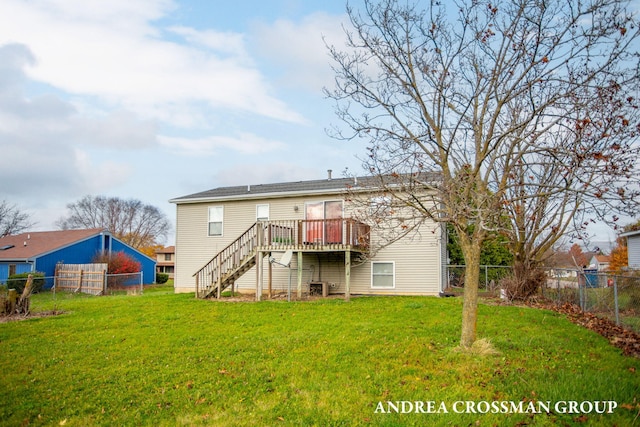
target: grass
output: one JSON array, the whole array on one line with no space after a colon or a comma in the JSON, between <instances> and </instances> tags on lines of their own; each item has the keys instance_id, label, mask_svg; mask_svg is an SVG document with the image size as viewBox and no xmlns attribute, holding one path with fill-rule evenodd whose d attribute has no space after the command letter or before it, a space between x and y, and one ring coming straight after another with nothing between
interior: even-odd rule
<instances>
[{"instance_id":1,"label":"grass","mask_svg":"<svg viewBox=\"0 0 640 427\"><path fill-rule=\"evenodd\" d=\"M638 422L640 360L623 356L598 335L568 322L556 313L524 308L481 305L478 331L488 344L488 351L457 352L462 301L456 298L402 297L354 297L350 303L335 299L304 302L231 303L196 300L191 293L174 295L169 285L146 289L143 295L97 297L65 294L38 294L32 303L33 310L64 310L64 315L0 324L0 402L0 425L55 425L78 426L107 425L240 425L315 425L319 426L472 425L631 425ZM618 407L612 414L493 414L453 413L452 406L456 401L524 401L616 401ZM376 412L379 402L431 401L448 406L450 413L430 414Z\"/></svg>"}]
</instances>

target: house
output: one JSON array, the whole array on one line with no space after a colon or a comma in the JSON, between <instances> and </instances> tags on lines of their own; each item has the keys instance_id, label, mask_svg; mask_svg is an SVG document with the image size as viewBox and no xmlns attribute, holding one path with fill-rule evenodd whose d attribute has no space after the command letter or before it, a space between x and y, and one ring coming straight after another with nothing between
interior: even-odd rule
<instances>
[{"instance_id":1,"label":"house","mask_svg":"<svg viewBox=\"0 0 640 427\"><path fill-rule=\"evenodd\" d=\"M175 252L175 246L171 246L155 251L156 257L156 273L162 273L167 274L170 279L174 278Z\"/></svg>"},{"instance_id":2,"label":"house","mask_svg":"<svg viewBox=\"0 0 640 427\"><path fill-rule=\"evenodd\" d=\"M317 291L323 294L343 294L347 300L351 294L402 295L438 295L445 287L446 255L446 241L443 225L433 222L423 224L419 232L372 253L370 245L378 239L375 233L370 234L370 227L352 218L353 204L346 188L359 189L358 180L350 178L331 179L330 173L328 179L268 184L221 187L169 200L176 205L176 250L174 287L176 292L195 292L198 297L216 295L229 286L243 292L255 292L257 300L274 292L291 291L300 295L303 290ZM367 198L371 194L364 186L359 196Z\"/></svg>"},{"instance_id":3,"label":"house","mask_svg":"<svg viewBox=\"0 0 640 427\"><path fill-rule=\"evenodd\" d=\"M625 237L627 239L628 261L628 267L631 269L640 269L640 230L636 230L620 234L621 237Z\"/></svg>"},{"instance_id":4,"label":"house","mask_svg":"<svg viewBox=\"0 0 640 427\"><path fill-rule=\"evenodd\" d=\"M0 283L5 283L10 275L31 272L39 272L44 273L45 277L54 277L57 263L74 264L80 264L91 263L94 256L104 251L111 253L122 251L136 259L141 265L144 283L150 283L155 282L155 261L142 253L122 242L113 236L107 230L97 228L93 229L67 230L23 233L16 235L11 235L0 238ZM48 281L47 288L52 285Z\"/></svg>"},{"instance_id":5,"label":"house","mask_svg":"<svg viewBox=\"0 0 640 427\"><path fill-rule=\"evenodd\" d=\"M610 256L600 254L596 254L591 257L589 264L589 269L595 269L599 272L608 270L610 262Z\"/></svg>"}]
</instances>

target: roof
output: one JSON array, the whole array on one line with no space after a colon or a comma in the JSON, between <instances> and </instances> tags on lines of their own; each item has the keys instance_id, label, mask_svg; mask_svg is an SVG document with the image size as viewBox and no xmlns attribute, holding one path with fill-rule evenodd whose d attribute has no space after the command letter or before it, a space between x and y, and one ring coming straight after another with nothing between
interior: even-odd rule
<instances>
[{"instance_id":1,"label":"roof","mask_svg":"<svg viewBox=\"0 0 640 427\"><path fill-rule=\"evenodd\" d=\"M610 256L604 255L594 255L594 258L600 263L606 263L610 262Z\"/></svg>"},{"instance_id":2,"label":"roof","mask_svg":"<svg viewBox=\"0 0 640 427\"><path fill-rule=\"evenodd\" d=\"M175 253L175 246L169 246L158 250L157 249L155 253L158 254Z\"/></svg>"},{"instance_id":3,"label":"roof","mask_svg":"<svg viewBox=\"0 0 640 427\"><path fill-rule=\"evenodd\" d=\"M242 199L254 197L259 198L264 198L270 195L297 194L305 194L319 192L344 192L349 186L354 184L354 178L342 178L338 179L329 179L306 181L251 185L224 187L220 187L209 190L188 195L170 200L173 203L184 203L215 199Z\"/></svg>"},{"instance_id":4,"label":"roof","mask_svg":"<svg viewBox=\"0 0 640 427\"><path fill-rule=\"evenodd\" d=\"M375 188L379 182L379 177L352 177L348 178L330 178L314 180L239 186L220 187L168 200L172 203L191 203L212 200L233 200L259 198L279 197L291 195L305 195L333 193L338 194L357 188L368 189ZM428 179L437 180L439 174L429 174Z\"/></svg>"},{"instance_id":5,"label":"roof","mask_svg":"<svg viewBox=\"0 0 640 427\"><path fill-rule=\"evenodd\" d=\"M105 232L105 230L100 228L92 229L33 232L11 235L0 238L0 260L24 260L37 257L56 250Z\"/></svg>"},{"instance_id":6,"label":"roof","mask_svg":"<svg viewBox=\"0 0 640 427\"><path fill-rule=\"evenodd\" d=\"M620 234L621 237L630 237L638 235L640 235L640 230L635 230L626 232Z\"/></svg>"}]
</instances>

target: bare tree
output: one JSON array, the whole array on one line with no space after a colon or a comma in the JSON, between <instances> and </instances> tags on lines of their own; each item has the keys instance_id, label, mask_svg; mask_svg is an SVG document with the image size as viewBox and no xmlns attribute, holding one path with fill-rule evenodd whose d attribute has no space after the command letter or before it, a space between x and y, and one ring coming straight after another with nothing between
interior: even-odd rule
<instances>
[{"instance_id":1,"label":"bare tree","mask_svg":"<svg viewBox=\"0 0 640 427\"><path fill-rule=\"evenodd\" d=\"M325 92L336 101L338 116L347 126L334 129L334 137L348 139L362 137L369 141L367 157L362 160L367 171L378 178L383 194L404 210L412 210L402 229L409 230L425 219L449 222L455 229L466 263L461 346L469 348L476 338L480 246L490 233L502 230L515 242L513 246L527 258L540 252L570 227L566 220L583 214L603 217L633 201L637 176L637 130L638 57L633 47L639 36L638 25L629 11L627 0L589 0L576 3L563 0L538 0L429 2L425 9L398 0L365 0L362 12L347 6L352 28L347 31L347 49L329 48L335 64L336 87Z\"/></svg>"},{"instance_id":2,"label":"bare tree","mask_svg":"<svg viewBox=\"0 0 640 427\"><path fill-rule=\"evenodd\" d=\"M60 219L57 223L60 228L65 229L94 228L105 228L126 243L136 248L144 248L164 241L171 228L169 220L158 208L151 205L147 205L138 200L125 200L115 197L108 197L100 196L94 197L87 195L77 202L68 204L69 215Z\"/></svg>"},{"instance_id":3,"label":"bare tree","mask_svg":"<svg viewBox=\"0 0 640 427\"><path fill-rule=\"evenodd\" d=\"M0 202L0 237L1 237L22 232L32 226L33 224L30 220L30 215L27 213L21 210L15 205L10 204L4 200Z\"/></svg>"}]
</instances>

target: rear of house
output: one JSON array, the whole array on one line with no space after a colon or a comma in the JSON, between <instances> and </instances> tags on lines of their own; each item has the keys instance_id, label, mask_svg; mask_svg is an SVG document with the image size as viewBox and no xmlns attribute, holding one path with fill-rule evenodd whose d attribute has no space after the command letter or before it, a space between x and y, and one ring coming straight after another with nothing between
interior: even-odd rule
<instances>
[{"instance_id":1,"label":"rear of house","mask_svg":"<svg viewBox=\"0 0 640 427\"><path fill-rule=\"evenodd\" d=\"M376 241L376 236L363 235L364 226L350 219L353 207L345 190L354 185L353 179L328 179L322 180L218 188L174 199L177 215L176 227L175 292L194 292L205 276L196 274L208 264L215 263L214 257L229 247L235 247L248 230L258 230L261 241L258 260L233 278L233 287L242 292L257 292L261 294L288 290L291 282L294 290L302 284L306 289L315 284L323 284L329 294L438 295L444 287L443 273L446 261L443 227L435 223L424 223L417 232L372 254L369 244ZM283 266L278 263L287 250L291 251L291 265Z\"/></svg>"}]
</instances>

